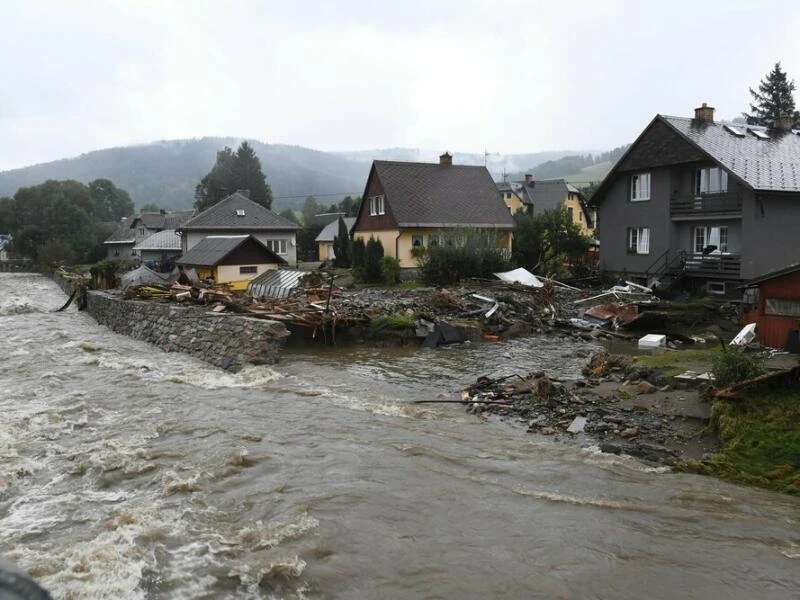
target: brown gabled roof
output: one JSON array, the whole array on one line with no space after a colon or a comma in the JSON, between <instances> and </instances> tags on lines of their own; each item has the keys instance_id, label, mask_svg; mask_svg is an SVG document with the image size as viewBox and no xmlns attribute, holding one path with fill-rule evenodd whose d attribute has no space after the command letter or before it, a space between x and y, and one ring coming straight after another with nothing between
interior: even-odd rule
<instances>
[{"instance_id":1,"label":"brown gabled roof","mask_svg":"<svg viewBox=\"0 0 800 600\"><path fill-rule=\"evenodd\" d=\"M482 166L448 165L425 163L375 160L369 177L377 176L383 187L385 198L398 227L487 227L509 229L514 228L514 221L499 191L488 170ZM357 220L354 229L360 228Z\"/></svg>"},{"instance_id":2,"label":"brown gabled roof","mask_svg":"<svg viewBox=\"0 0 800 600\"><path fill-rule=\"evenodd\" d=\"M278 264L286 264L286 261L264 245L261 241L251 235L238 235L234 236L209 236L202 239L185 254L175 262L179 264L214 267L235 250L246 244L250 244L254 246L262 253L269 263Z\"/></svg>"}]
</instances>

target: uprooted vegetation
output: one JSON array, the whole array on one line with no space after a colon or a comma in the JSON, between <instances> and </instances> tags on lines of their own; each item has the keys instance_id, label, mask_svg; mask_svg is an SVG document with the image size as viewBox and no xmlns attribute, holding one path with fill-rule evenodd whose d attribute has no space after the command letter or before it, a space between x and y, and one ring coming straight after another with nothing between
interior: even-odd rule
<instances>
[{"instance_id":1,"label":"uprooted vegetation","mask_svg":"<svg viewBox=\"0 0 800 600\"><path fill-rule=\"evenodd\" d=\"M754 389L746 391L738 401L717 401L712 409L711 425L719 436L721 447L718 453L704 461L686 461L677 466L681 470L715 476L728 480L753 485L800 496L800 384L795 383L778 389Z\"/></svg>"}]
</instances>

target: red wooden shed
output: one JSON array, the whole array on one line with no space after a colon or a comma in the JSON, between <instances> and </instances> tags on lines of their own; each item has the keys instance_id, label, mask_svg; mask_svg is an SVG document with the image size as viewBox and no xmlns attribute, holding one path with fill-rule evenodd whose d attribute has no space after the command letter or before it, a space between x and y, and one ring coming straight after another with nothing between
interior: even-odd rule
<instances>
[{"instance_id":1,"label":"red wooden shed","mask_svg":"<svg viewBox=\"0 0 800 600\"><path fill-rule=\"evenodd\" d=\"M743 323L756 323L757 341L766 346L798 352L798 330L800 326L800 262L748 281L744 296L742 319ZM790 338L789 332L794 332Z\"/></svg>"}]
</instances>

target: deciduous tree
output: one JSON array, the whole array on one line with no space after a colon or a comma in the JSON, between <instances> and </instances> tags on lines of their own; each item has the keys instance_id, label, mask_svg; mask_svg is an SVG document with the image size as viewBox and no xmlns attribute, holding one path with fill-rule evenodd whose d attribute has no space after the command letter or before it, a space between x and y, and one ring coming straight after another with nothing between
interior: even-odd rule
<instances>
[{"instance_id":1,"label":"deciduous tree","mask_svg":"<svg viewBox=\"0 0 800 600\"><path fill-rule=\"evenodd\" d=\"M115 186L113 182L108 179L103 178L94 180L89 183L89 191L92 203L92 212L94 216L101 221L117 221L124 217L133 213L134 205L128 192Z\"/></svg>"},{"instance_id":2,"label":"deciduous tree","mask_svg":"<svg viewBox=\"0 0 800 600\"><path fill-rule=\"evenodd\" d=\"M580 259L590 246L591 240L583 235L579 225L574 223L566 210L567 209L545 211L540 214L533 215L518 213L514 217L516 224L513 245L513 258L518 264L540 274L558 273L564 271L566 265Z\"/></svg>"}]
</instances>

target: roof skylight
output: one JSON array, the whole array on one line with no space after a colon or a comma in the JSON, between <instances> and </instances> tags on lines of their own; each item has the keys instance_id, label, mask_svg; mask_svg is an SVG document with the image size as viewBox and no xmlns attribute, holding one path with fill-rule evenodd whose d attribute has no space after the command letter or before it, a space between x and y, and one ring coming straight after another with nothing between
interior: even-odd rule
<instances>
[{"instance_id":1,"label":"roof skylight","mask_svg":"<svg viewBox=\"0 0 800 600\"><path fill-rule=\"evenodd\" d=\"M236 215L240 217L246 216L245 215L245 210L243 209L237 209L236 211Z\"/></svg>"},{"instance_id":2,"label":"roof skylight","mask_svg":"<svg viewBox=\"0 0 800 600\"><path fill-rule=\"evenodd\" d=\"M730 125L724 125L724 129L728 131L730 133L738 137L745 137L745 133L744 133L739 129L737 127Z\"/></svg>"},{"instance_id":3,"label":"roof skylight","mask_svg":"<svg viewBox=\"0 0 800 600\"><path fill-rule=\"evenodd\" d=\"M770 138L769 137L765 132L758 130L750 128L748 128L748 131L757 138L762 140L766 140Z\"/></svg>"}]
</instances>

